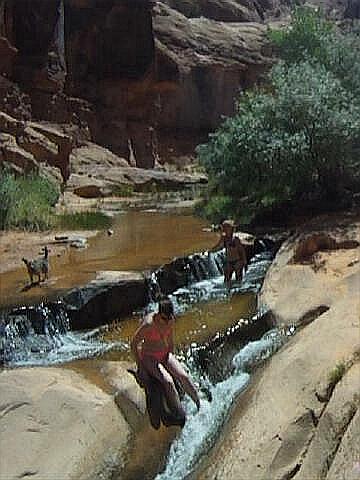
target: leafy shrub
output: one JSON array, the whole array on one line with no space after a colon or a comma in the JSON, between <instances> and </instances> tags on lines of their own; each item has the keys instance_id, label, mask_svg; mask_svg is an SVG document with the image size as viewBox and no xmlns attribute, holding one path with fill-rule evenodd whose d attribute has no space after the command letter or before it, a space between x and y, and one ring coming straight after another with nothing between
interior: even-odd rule
<instances>
[{"instance_id":1,"label":"leafy shrub","mask_svg":"<svg viewBox=\"0 0 360 480\"><path fill-rule=\"evenodd\" d=\"M26 176L18 177L4 171L0 171L0 229L19 228L27 230L43 230L51 227L53 219L53 207L56 203L59 195L59 192L55 185L47 179L37 174L31 174Z\"/></svg>"},{"instance_id":2,"label":"leafy shrub","mask_svg":"<svg viewBox=\"0 0 360 480\"><path fill-rule=\"evenodd\" d=\"M322 66L313 66L306 62L287 67L280 63L272 71L271 78L274 89L274 95L260 93L243 95L238 106L238 114L224 123L216 133L212 135L209 143L198 148L198 153L214 183L226 195L233 198L246 196L264 206L270 206L276 203L297 198L316 191L322 196L329 197L341 194L341 182L346 170L352 166L352 155L354 142L360 139L360 108L354 105L352 95L345 90L337 79Z\"/></svg>"},{"instance_id":3,"label":"leafy shrub","mask_svg":"<svg viewBox=\"0 0 360 480\"><path fill-rule=\"evenodd\" d=\"M227 216L233 215L234 204L231 197L223 195L215 195L210 195L205 203L201 204L197 207L197 211L201 213L205 217L210 219L217 223L221 223L222 220Z\"/></svg>"},{"instance_id":4,"label":"leafy shrub","mask_svg":"<svg viewBox=\"0 0 360 480\"><path fill-rule=\"evenodd\" d=\"M326 41L334 31L334 25L324 19L320 11L310 7L305 7L301 6L294 9L292 16L292 20L289 26L280 30L276 30L270 29L268 35L270 39L276 47L280 58L289 64L300 62L312 58L317 61L323 59L326 55L327 50Z\"/></svg>"},{"instance_id":5,"label":"leafy shrub","mask_svg":"<svg viewBox=\"0 0 360 480\"><path fill-rule=\"evenodd\" d=\"M335 29L334 24L324 19L320 11L310 7L299 7L294 10L291 23L288 27L281 30L269 30L269 37L275 46L280 57L287 65L306 61L315 64L323 65L326 69L334 74L342 83L345 89L352 91L356 96L360 95L360 37L354 33L343 34Z\"/></svg>"},{"instance_id":6,"label":"leafy shrub","mask_svg":"<svg viewBox=\"0 0 360 480\"><path fill-rule=\"evenodd\" d=\"M329 384L333 387L342 379L346 371L346 366L344 361L339 361L333 369L329 372L328 377Z\"/></svg>"},{"instance_id":7,"label":"leafy shrub","mask_svg":"<svg viewBox=\"0 0 360 480\"><path fill-rule=\"evenodd\" d=\"M277 207L282 204L294 204L305 200L333 202L341 201L348 181L358 169L359 163L355 152L360 143L360 88L360 48L345 54L346 62L341 58L341 50L345 44L357 43L356 37L347 38L337 35L332 26L319 17L316 12L297 9L292 27L275 35L283 60L273 67L269 75L270 89L243 93L238 101L236 116L226 119L215 133L211 134L207 144L199 146L197 151L200 161L207 170L213 195L228 199L223 206L217 201L219 208L214 214L219 216L222 210L226 216L229 205L233 205L234 211L239 210L240 200L247 199L247 205L258 211ZM210 201L205 210L212 212L214 202Z\"/></svg>"}]
</instances>

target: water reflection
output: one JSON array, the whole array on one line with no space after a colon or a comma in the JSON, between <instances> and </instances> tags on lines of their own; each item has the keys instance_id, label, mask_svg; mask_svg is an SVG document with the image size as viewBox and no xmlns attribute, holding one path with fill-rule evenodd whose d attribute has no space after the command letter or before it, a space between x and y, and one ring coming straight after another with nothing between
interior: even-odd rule
<instances>
[{"instance_id":1,"label":"water reflection","mask_svg":"<svg viewBox=\"0 0 360 480\"><path fill-rule=\"evenodd\" d=\"M94 278L96 271L111 270L141 270L152 269L171 260L175 256L189 255L193 252L205 250L211 246L217 238L216 234L203 230L206 224L196 217L189 215L179 215L154 212L140 212L130 211L114 218L114 234L110 236L105 232L89 239L89 246L85 249L75 249L70 247L59 257L50 254L50 280L28 291L21 291L28 281L27 274L19 257L20 269L0 274L0 289L1 293L0 306L27 304L40 302L45 298L53 298L75 286L84 284Z\"/></svg>"}]
</instances>

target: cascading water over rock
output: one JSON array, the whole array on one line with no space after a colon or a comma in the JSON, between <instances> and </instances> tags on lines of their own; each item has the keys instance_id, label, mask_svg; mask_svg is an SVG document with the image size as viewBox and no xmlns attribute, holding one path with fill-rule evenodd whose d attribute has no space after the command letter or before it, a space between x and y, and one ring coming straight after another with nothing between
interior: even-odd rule
<instances>
[{"instance_id":1,"label":"cascading water over rock","mask_svg":"<svg viewBox=\"0 0 360 480\"><path fill-rule=\"evenodd\" d=\"M79 358L90 357L114 347L114 344L105 344L98 339L99 330L94 330L90 332L71 332L69 318L61 301L29 307L25 306L14 310L2 318L0 334L0 357L6 365L44 365L73 360Z\"/></svg>"}]
</instances>

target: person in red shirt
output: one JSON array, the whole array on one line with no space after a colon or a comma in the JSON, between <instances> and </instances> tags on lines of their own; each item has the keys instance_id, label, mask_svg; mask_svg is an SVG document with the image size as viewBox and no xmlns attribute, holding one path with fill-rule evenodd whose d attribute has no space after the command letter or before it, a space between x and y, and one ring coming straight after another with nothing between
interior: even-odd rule
<instances>
[{"instance_id":1,"label":"person in red shirt","mask_svg":"<svg viewBox=\"0 0 360 480\"><path fill-rule=\"evenodd\" d=\"M148 382L146 380L149 376L154 378L160 382L163 388L170 408L185 418L185 413L180 400L175 384L174 379L178 381L185 391L192 399L199 410L200 402L195 386L180 363L173 354L173 339L175 319L173 304L169 298L165 298L159 301L159 308L157 313L151 313L144 318L135 334L131 343L131 348L137 364L140 376L145 379L144 383L145 389Z\"/></svg>"}]
</instances>

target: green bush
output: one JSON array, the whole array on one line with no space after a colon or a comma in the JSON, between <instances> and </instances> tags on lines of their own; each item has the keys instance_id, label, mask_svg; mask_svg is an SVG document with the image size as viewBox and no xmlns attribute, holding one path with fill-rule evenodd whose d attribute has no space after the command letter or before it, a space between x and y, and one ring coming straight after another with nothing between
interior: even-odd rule
<instances>
[{"instance_id":1,"label":"green bush","mask_svg":"<svg viewBox=\"0 0 360 480\"><path fill-rule=\"evenodd\" d=\"M322 65L336 76L342 83L345 89L352 91L355 95L360 96L360 36L355 34L343 34L335 29L334 24L324 19L320 11L310 7L299 7L294 10L291 23L288 27L281 30L269 30L269 37L275 46L279 56L287 65L306 61L310 63Z\"/></svg>"},{"instance_id":2,"label":"green bush","mask_svg":"<svg viewBox=\"0 0 360 480\"><path fill-rule=\"evenodd\" d=\"M360 50L353 50L347 57L347 70L340 54L342 45L357 41L352 37L337 36L332 27L315 13L307 13L303 10L297 10L292 28L279 34L277 41L282 48L283 60L273 67L269 75L270 88L243 93L238 101L236 116L226 119L215 133L211 134L208 143L198 147L197 153L209 176L213 196L228 199L222 203L212 199L204 209L212 213L214 201L218 207L213 216L228 215L228 207L232 204L234 213L244 207L244 197L248 206L258 212L284 204L294 204L309 201L341 203L349 180L357 172L359 165L356 147L360 145L360 108L358 84L360 76Z\"/></svg>"},{"instance_id":3,"label":"green bush","mask_svg":"<svg viewBox=\"0 0 360 480\"><path fill-rule=\"evenodd\" d=\"M276 30L270 29L268 35L270 39L277 49L280 58L289 64L301 62L310 58L321 61L326 56L327 50L327 41L334 32L334 25L328 21L326 21L320 11L310 7L305 7L301 6L295 8L292 14L292 20L289 26L280 30Z\"/></svg>"},{"instance_id":4,"label":"green bush","mask_svg":"<svg viewBox=\"0 0 360 480\"><path fill-rule=\"evenodd\" d=\"M221 223L222 220L227 216L233 215L233 210L234 206L231 197L223 195L215 195L210 195L207 201L197 206L197 211L202 215L207 218L212 220L217 223Z\"/></svg>"},{"instance_id":5,"label":"green bush","mask_svg":"<svg viewBox=\"0 0 360 480\"><path fill-rule=\"evenodd\" d=\"M102 212L98 211L87 211L83 212L69 213L62 214L57 216L56 221L56 226L61 229L83 229L87 230L100 229L105 229L111 226L112 222L111 218Z\"/></svg>"},{"instance_id":6,"label":"green bush","mask_svg":"<svg viewBox=\"0 0 360 480\"><path fill-rule=\"evenodd\" d=\"M37 174L32 174L25 176L17 177L5 171L0 171L0 229L19 228L27 230L44 230L52 227L53 217L53 206L56 204L59 194L58 188L47 179Z\"/></svg>"},{"instance_id":7,"label":"green bush","mask_svg":"<svg viewBox=\"0 0 360 480\"><path fill-rule=\"evenodd\" d=\"M198 148L198 153L213 182L223 194L233 199L246 196L260 205L267 206L305 196L317 192L322 197L330 198L337 195L341 195L345 174L353 165L353 148L356 141L360 141L360 108L353 104L353 96L344 89L336 78L322 66L313 66L306 62L287 67L280 63L272 71L271 78L274 89L274 95L260 93L243 95L238 107L238 114L224 123L216 133L212 135L209 143Z\"/></svg>"},{"instance_id":8,"label":"green bush","mask_svg":"<svg viewBox=\"0 0 360 480\"><path fill-rule=\"evenodd\" d=\"M328 376L328 380L331 386L334 387L343 377L346 372L346 366L344 361L339 361L333 369L329 372Z\"/></svg>"}]
</instances>

